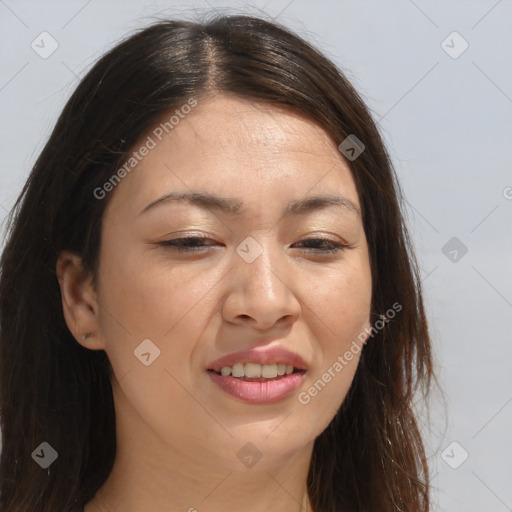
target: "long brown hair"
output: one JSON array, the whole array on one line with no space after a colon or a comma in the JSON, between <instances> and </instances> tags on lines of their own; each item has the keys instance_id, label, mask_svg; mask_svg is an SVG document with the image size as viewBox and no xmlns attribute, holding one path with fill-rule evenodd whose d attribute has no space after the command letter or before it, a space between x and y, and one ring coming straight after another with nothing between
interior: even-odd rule
<instances>
[{"instance_id":1,"label":"long brown hair","mask_svg":"<svg viewBox=\"0 0 512 512\"><path fill-rule=\"evenodd\" d=\"M66 511L91 499L110 473L115 456L115 418L108 358L104 352L87 350L77 343L65 324L56 272L57 256L65 249L79 254L87 271L96 276L103 211L111 195L100 201L94 194L126 160L139 138L159 122L164 114L194 98L200 99L215 91L297 111L322 126L337 144L354 134L366 147L357 159L349 162L359 195L370 256L373 286L372 306L374 314L384 313L397 302L403 309L364 346L356 375L346 398L329 426L315 441L307 484L314 512L363 511L368 512L429 511L428 469L422 438L413 408L413 399L419 390L427 397L432 378L432 356L417 267L401 211L400 192L390 160L376 126L364 102L338 68L304 40L278 24L248 16L218 16L205 23L166 20L155 23L124 40L105 55L89 71L66 104L9 217L7 239L0 266L0 418L3 442L0 464L0 512L43 512ZM58 451L58 459L47 471L40 468L30 455L44 441Z\"/></svg>"}]
</instances>

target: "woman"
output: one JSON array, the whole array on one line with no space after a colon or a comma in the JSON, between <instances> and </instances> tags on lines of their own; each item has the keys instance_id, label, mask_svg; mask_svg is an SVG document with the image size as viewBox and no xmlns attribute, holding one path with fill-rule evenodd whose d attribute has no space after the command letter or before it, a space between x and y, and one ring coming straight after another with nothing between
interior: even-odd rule
<instances>
[{"instance_id":1,"label":"woman","mask_svg":"<svg viewBox=\"0 0 512 512\"><path fill-rule=\"evenodd\" d=\"M339 69L306 42L279 25L253 17L223 16L206 23L162 21L124 40L96 63L67 103L12 212L7 242L1 261L0 302L1 423L3 442L1 458L0 511L12 512L101 511L216 511L242 508L249 511L429 511L428 467L412 404L415 391L428 392L432 375L431 350L417 269L399 207L399 188L386 150L366 106Z\"/></svg>"}]
</instances>

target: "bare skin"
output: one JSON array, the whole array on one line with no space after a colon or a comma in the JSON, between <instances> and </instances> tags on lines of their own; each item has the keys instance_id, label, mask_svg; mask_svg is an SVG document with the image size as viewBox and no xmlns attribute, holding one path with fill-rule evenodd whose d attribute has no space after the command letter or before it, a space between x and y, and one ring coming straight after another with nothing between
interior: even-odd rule
<instances>
[{"instance_id":1,"label":"bare skin","mask_svg":"<svg viewBox=\"0 0 512 512\"><path fill-rule=\"evenodd\" d=\"M113 385L117 427L117 456L111 474L84 512L216 512L242 509L249 512L309 511L306 482L315 438L326 428L344 399L355 374L359 358L356 354L306 405L298 399L344 354L370 322L371 280L368 251L356 188L349 168L335 144L319 126L291 112L219 95L199 103L117 186L104 214L97 290L91 286L91 276L82 277L79 257L63 252L57 266L66 322L79 343L91 350L105 350L114 368ZM224 392L211 380L206 368L212 361L233 352L263 346L281 346L302 356L308 367L299 390L273 404L248 404ZM168 193L194 191L232 198L244 204L238 215L181 201L164 201L140 214L148 204ZM343 196L344 204L319 207L284 217L284 208L290 201L327 194ZM193 236L207 236L209 246L185 252L159 242ZM159 348L161 354L146 366L133 353L145 338ZM255 240L263 252L249 264L235 250L248 236ZM255 446L261 458L250 468L236 455L248 442ZM330 253L325 250L331 243L346 245Z\"/></svg>"}]
</instances>

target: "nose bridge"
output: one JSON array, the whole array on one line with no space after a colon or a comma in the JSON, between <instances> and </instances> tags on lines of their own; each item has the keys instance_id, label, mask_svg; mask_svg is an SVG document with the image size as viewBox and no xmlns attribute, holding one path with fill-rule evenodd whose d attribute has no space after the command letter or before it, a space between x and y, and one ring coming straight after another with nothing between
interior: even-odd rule
<instances>
[{"instance_id":1,"label":"nose bridge","mask_svg":"<svg viewBox=\"0 0 512 512\"><path fill-rule=\"evenodd\" d=\"M300 307L293 291L293 283L288 283L289 279L285 261L286 255L272 241L272 237L267 232L267 236L247 237L237 248L237 254L235 255L233 279L225 305L225 313L233 319L250 317L264 328L270 327L282 317L296 317Z\"/></svg>"},{"instance_id":2,"label":"nose bridge","mask_svg":"<svg viewBox=\"0 0 512 512\"><path fill-rule=\"evenodd\" d=\"M237 249L237 253L241 260L236 263L242 267L240 274L248 291L255 292L263 292L269 295L274 295L281 282L276 275L276 269L280 267L278 262L279 258L278 250L272 246L271 236L259 236L257 241L254 237L247 237L240 245Z\"/></svg>"}]
</instances>

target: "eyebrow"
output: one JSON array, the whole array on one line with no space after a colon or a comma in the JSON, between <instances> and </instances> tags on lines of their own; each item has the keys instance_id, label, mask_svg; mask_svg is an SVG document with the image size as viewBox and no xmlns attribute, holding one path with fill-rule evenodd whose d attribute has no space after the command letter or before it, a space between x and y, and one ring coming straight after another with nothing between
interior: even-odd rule
<instances>
[{"instance_id":1,"label":"eyebrow","mask_svg":"<svg viewBox=\"0 0 512 512\"><path fill-rule=\"evenodd\" d=\"M228 215L233 216L241 214L246 210L242 202L231 198L221 197L214 194L197 192L175 192L169 193L151 202L142 209L137 216L139 216L160 205L179 202L184 202L206 210L212 210L219 211ZM332 194L325 194L323 195L311 196L296 200L292 200L286 206L283 213L284 217L295 215L302 215L330 206L336 206L344 208L360 216L360 209L354 202L343 196Z\"/></svg>"}]
</instances>

